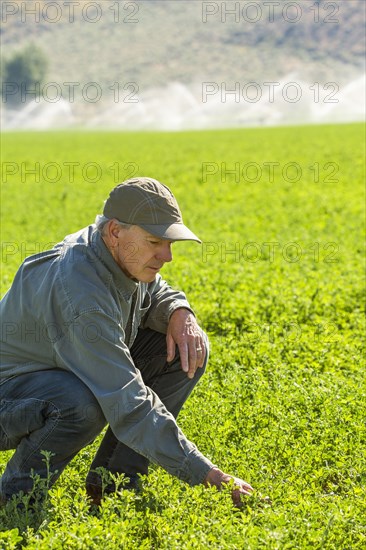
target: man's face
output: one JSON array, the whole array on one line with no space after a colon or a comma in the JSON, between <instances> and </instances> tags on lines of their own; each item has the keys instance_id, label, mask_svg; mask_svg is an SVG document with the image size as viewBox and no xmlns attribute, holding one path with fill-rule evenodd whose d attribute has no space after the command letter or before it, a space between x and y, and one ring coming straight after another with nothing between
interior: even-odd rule
<instances>
[{"instance_id":1,"label":"man's face","mask_svg":"<svg viewBox=\"0 0 366 550\"><path fill-rule=\"evenodd\" d=\"M171 246L173 241L158 238L138 226L134 225L127 229L118 227L116 245L111 252L115 260L126 275L139 281L148 283L154 280L156 275L166 262L172 261L172 255Z\"/></svg>"}]
</instances>

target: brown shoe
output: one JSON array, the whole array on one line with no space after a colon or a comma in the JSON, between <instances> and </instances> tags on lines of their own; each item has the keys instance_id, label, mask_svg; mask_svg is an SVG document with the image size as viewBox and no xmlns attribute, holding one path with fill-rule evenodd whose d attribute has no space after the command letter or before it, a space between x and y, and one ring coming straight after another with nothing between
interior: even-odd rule
<instances>
[{"instance_id":1,"label":"brown shoe","mask_svg":"<svg viewBox=\"0 0 366 550\"><path fill-rule=\"evenodd\" d=\"M102 498L102 495L101 488L95 485L90 484L86 484L86 492L89 500L91 504L96 506L100 506Z\"/></svg>"}]
</instances>

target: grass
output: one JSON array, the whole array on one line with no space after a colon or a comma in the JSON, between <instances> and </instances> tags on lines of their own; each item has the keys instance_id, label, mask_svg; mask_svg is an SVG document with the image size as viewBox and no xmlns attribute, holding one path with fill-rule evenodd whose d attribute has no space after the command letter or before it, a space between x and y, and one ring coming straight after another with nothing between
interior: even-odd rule
<instances>
[{"instance_id":1,"label":"grass","mask_svg":"<svg viewBox=\"0 0 366 550\"><path fill-rule=\"evenodd\" d=\"M50 492L46 508L37 510L17 509L13 503L0 510L0 548L55 549L178 549L362 549L366 543L365 390L363 345L364 324L363 171L363 132L361 124L179 133L10 133L3 136L2 237L2 293L8 288L21 260L94 220L112 186L132 174L150 175L168 184L177 196L186 222L203 240L202 248L194 243L175 243L175 261L164 268L164 275L172 285L184 289L211 341L211 356L208 371L181 414L179 424L200 450L226 471L234 473L250 482L257 490L240 511L233 509L229 493L187 486L154 465L140 495L125 491L106 499L100 511L90 511L85 501L84 479L99 440L79 453ZM0 454L1 473L11 452ZM70 177L70 163L76 163L74 176ZM259 499L269 494L272 505Z\"/></svg>"}]
</instances>

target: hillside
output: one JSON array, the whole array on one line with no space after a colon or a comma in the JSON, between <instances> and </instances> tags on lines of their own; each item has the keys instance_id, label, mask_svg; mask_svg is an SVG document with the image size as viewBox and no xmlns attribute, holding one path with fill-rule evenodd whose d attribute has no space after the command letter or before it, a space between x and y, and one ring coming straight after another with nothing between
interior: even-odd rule
<instances>
[{"instance_id":1,"label":"hillside","mask_svg":"<svg viewBox=\"0 0 366 550\"><path fill-rule=\"evenodd\" d=\"M183 84L197 100L201 100L202 86L205 82L225 83L226 89L232 89L237 81L241 87L249 82L276 82L286 78L315 83L336 82L338 86L346 85L363 73L365 48L365 3L361 0L343 0L336 2L320 2L317 11L312 1L272 3L264 2L202 2L194 0L156 0L129 2L102 1L89 3L84 0L72 3L73 11L66 2L26 2L27 11L33 9L36 13L24 12L24 2L18 2L19 11L4 18L1 34L3 56L7 58L15 50L32 42L40 46L48 55L50 62L48 82L56 82L60 87L66 82L80 83L80 90L85 83L95 82L112 97L114 90L107 90L117 82L121 90L133 81L141 98L155 88L165 88L171 83ZM225 13L224 8L228 11L238 7L236 13ZM11 1L12 10L16 12L16 3ZM126 88L124 97L134 90Z\"/></svg>"}]
</instances>

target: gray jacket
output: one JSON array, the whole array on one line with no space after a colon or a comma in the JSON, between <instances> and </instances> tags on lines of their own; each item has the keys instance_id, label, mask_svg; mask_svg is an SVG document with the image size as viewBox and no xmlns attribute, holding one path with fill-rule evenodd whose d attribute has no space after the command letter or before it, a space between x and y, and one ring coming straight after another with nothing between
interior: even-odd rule
<instances>
[{"instance_id":1,"label":"gray jacket","mask_svg":"<svg viewBox=\"0 0 366 550\"><path fill-rule=\"evenodd\" d=\"M174 310L181 307L190 308L184 293L173 290L158 274L152 283L135 282L124 275L107 248L95 226L92 225L70 236L50 250L27 258L17 272L12 286L1 302L1 382L16 375L54 368L63 369L73 372L91 389L115 435L119 440L176 476L192 485L201 483L213 465L184 435L155 393L145 385L131 358L130 349L140 326L166 333L169 318Z\"/></svg>"}]
</instances>

